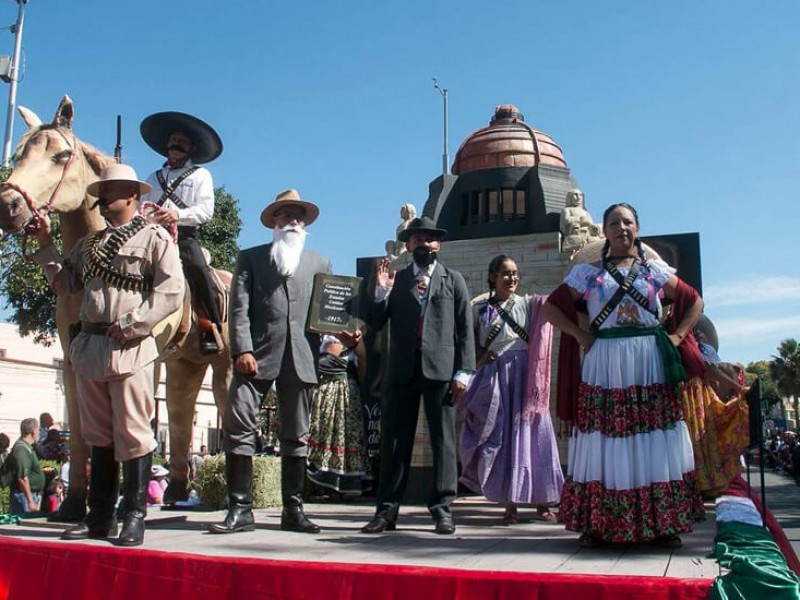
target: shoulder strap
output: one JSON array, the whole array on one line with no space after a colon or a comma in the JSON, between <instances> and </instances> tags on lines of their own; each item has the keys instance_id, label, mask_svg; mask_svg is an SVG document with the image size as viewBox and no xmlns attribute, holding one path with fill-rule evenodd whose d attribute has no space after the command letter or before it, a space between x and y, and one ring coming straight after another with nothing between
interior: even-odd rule
<instances>
[{"instance_id":1,"label":"shoulder strap","mask_svg":"<svg viewBox=\"0 0 800 600\"><path fill-rule=\"evenodd\" d=\"M626 293L646 311L655 313L651 307L649 302L642 293L631 284ZM605 266L608 271L618 284L622 285L624 278L614 263L608 262ZM638 258L635 262L637 266L637 272L638 274L639 265ZM633 264L631 268L633 269Z\"/></svg>"},{"instance_id":2,"label":"shoulder strap","mask_svg":"<svg viewBox=\"0 0 800 600\"><path fill-rule=\"evenodd\" d=\"M163 192L157 203L160 207L168 199L181 208L186 208L186 206L180 198L175 194L175 190L179 187L181 183L197 170L198 166L193 166L185 171L169 184L168 185L160 168L156 173L156 177Z\"/></svg>"},{"instance_id":3,"label":"shoulder strap","mask_svg":"<svg viewBox=\"0 0 800 600\"><path fill-rule=\"evenodd\" d=\"M638 274L640 264L637 257L632 264L627 277L620 282L617 275L621 278L621 274L614 264L606 260L605 268L619 284L618 289L598 314L592 322L590 326L591 330L596 332L620 303L622 299L632 287L633 282Z\"/></svg>"},{"instance_id":4,"label":"shoulder strap","mask_svg":"<svg viewBox=\"0 0 800 600\"><path fill-rule=\"evenodd\" d=\"M488 350L491 344L503 328L504 324L502 320L496 322L490 331L485 342L485 349Z\"/></svg>"},{"instance_id":5,"label":"shoulder strap","mask_svg":"<svg viewBox=\"0 0 800 600\"><path fill-rule=\"evenodd\" d=\"M527 343L529 343L529 335L514 319L511 314L507 311L494 299L490 299L489 302L494 306L502 320L511 327L512 330L522 339ZM510 301L509 306L513 306L514 301L513 296Z\"/></svg>"}]
</instances>

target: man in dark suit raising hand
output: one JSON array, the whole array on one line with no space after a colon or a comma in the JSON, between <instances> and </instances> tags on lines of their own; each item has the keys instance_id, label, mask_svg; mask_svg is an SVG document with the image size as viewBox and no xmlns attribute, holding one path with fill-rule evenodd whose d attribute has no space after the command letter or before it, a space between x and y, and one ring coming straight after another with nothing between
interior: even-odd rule
<instances>
[{"instance_id":1,"label":"man in dark suit raising hand","mask_svg":"<svg viewBox=\"0 0 800 600\"><path fill-rule=\"evenodd\" d=\"M435 522L435 533L452 534L455 530L450 506L456 496L457 469L454 403L464 391L470 374L475 368L475 350L469 294L463 276L458 272L444 267L438 260L438 252L446 230L437 228L431 219L423 217L413 220L399 236L413 256L413 263L395 275L386 260L378 262L374 302L370 303L365 319L370 327L379 330L389 321L390 341L387 372L388 394L382 407L381 462L376 514L361 532L373 534L395 529L399 506L407 484L421 395L423 399L433 455L433 482L428 508Z\"/></svg>"}]
</instances>

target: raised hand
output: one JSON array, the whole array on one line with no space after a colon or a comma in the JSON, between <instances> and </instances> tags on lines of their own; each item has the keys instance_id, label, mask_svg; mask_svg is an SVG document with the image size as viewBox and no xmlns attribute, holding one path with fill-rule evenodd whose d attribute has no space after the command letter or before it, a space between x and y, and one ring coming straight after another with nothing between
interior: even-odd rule
<instances>
[{"instance_id":1,"label":"raised hand","mask_svg":"<svg viewBox=\"0 0 800 600\"><path fill-rule=\"evenodd\" d=\"M391 267L390 260L383 258L376 263L376 282L378 286L391 288L394 284L396 272Z\"/></svg>"},{"instance_id":2,"label":"raised hand","mask_svg":"<svg viewBox=\"0 0 800 600\"><path fill-rule=\"evenodd\" d=\"M51 235L51 223L47 212L43 209L39 209L37 212L39 227L37 233L37 238L39 242L39 246L42 248L52 244Z\"/></svg>"}]
</instances>

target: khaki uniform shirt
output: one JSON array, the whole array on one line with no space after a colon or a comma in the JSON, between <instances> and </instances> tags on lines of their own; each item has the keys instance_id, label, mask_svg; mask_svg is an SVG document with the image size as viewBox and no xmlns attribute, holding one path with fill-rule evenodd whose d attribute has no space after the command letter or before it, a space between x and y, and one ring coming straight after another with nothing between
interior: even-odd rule
<instances>
[{"instance_id":1,"label":"khaki uniform shirt","mask_svg":"<svg viewBox=\"0 0 800 600\"><path fill-rule=\"evenodd\" d=\"M155 325L181 307L184 290L184 278L177 247L163 227L149 224L126 241L112 261L112 266L123 273L152 276L153 290L144 292L123 290L109 285L97 276L84 283L82 277L85 237L76 245L67 258L63 260L52 245L41 249L33 259L44 268L46 276L56 293L69 293L84 290L80 314L81 321L106 324L119 322L126 340L122 345L105 335L81 333L73 340L69 352L70 360L76 373L87 379L97 380L130 374L156 359L158 354L155 339L150 335ZM104 244L113 230L109 226L100 240L100 245Z\"/></svg>"}]
</instances>

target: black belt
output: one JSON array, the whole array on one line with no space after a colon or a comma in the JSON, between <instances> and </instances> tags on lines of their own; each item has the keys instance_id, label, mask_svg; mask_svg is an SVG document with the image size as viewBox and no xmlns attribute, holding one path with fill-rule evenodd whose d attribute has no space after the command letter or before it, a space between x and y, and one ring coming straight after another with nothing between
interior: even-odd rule
<instances>
[{"instance_id":1,"label":"black belt","mask_svg":"<svg viewBox=\"0 0 800 600\"><path fill-rule=\"evenodd\" d=\"M81 332L89 334L98 335L106 335L108 330L112 324L108 323L97 323L87 322L81 321Z\"/></svg>"}]
</instances>

